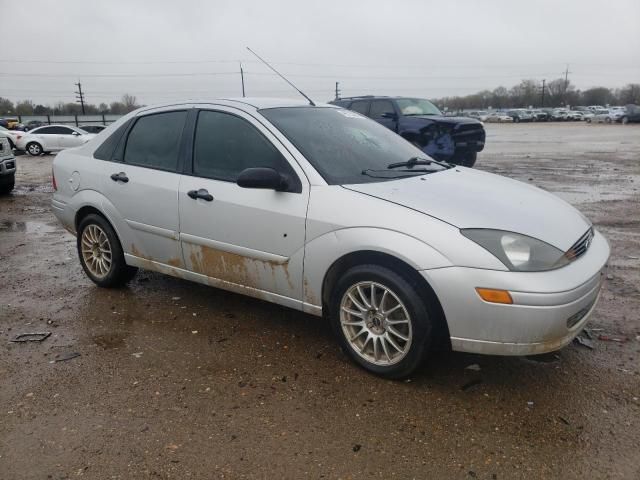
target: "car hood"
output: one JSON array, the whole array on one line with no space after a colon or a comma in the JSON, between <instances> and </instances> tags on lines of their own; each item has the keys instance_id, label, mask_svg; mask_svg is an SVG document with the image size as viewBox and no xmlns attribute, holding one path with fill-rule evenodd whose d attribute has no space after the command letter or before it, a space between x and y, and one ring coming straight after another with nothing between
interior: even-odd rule
<instances>
[{"instance_id":1,"label":"car hood","mask_svg":"<svg viewBox=\"0 0 640 480\"><path fill-rule=\"evenodd\" d=\"M455 124L480 124L479 120L468 117L449 116L439 115L410 115L409 118L416 118L435 121L440 122Z\"/></svg>"},{"instance_id":2,"label":"car hood","mask_svg":"<svg viewBox=\"0 0 640 480\"><path fill-rule=\"evenodd\" d=\"M537 238L566 252L592 225L580 212L561 199L545 191L524 183L493 174L463 167L457 167L444 171L400 180L343 186L345 188L407 207L448 223L459 228L474 228L495 229L514 232Z\"/></svg>"}]
</instances>

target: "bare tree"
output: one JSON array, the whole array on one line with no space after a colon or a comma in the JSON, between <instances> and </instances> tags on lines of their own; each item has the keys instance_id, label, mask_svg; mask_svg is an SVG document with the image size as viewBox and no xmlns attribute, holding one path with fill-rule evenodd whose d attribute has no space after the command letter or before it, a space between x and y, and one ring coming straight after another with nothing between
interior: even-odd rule
<instances>
[{"instance_id":1,"label":"bare tree","mask_svg":"<svg viewBox=\"0 0 640 480\"><path fill-rule=\"evenodd\" d=\"M132 95L128 94L124 94L122 97L121 102L124 106L125 110L127 113L136 109L139 108L136 97Z\"/></svg>"}]
</instances>

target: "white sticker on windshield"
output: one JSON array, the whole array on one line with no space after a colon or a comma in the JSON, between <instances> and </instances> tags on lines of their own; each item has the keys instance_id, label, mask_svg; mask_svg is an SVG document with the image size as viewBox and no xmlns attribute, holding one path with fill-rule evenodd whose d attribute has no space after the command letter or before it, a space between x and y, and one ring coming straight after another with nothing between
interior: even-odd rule
<instances>
[{"instance_id":1,"label":"white sticker on windshield","mask_svg":"<svg viewBox=\"0 0 640 480\"><path fill-rule=\"evenodd\" d=\"M360 119L364 118L364 117L357 113L353 112L349 110L343 109L337 109L338 112L346 117L351 118L355 118Z\"/></svg>"}]
</instances>

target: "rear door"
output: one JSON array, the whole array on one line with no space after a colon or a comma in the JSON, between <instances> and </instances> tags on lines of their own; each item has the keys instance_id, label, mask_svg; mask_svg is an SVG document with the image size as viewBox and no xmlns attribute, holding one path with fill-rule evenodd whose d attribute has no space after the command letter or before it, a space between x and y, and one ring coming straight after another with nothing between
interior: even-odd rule
<instances>
[{"instance_id":1,"label":"rear door","mask_svg":"<svg viewBox=\"0 0 640 480\"><path fill-rule=\"evenodd\" d=\"M305 219L309 196L308 181L292 156L266 127L249 114L233 108L220 106L215 109L199 111L194 135L191 174L183 176L179 190L180 234L185 262L189 270L216 280L213 284L232 289L242 286L244 292L260 297L264 291L278 296L279 302L293 306L302 299L302 276L305 230ZM236 182L240 172L249 167L269 167L288 177L289 191L280 191L239 187ZM193 191L202 193L199 198L193 198Z\"/></svg>"},{"instance_id":2,"label":"rear door","mask_svg":"<svg viewBox=\"0 0 640 480\"><path fill-rule=\"evenodd\" d=\"M177 196L182 166L181 150L183 133L188 112L188 109L159 111L139 116L122 139L112 162L108 162L103 174L102 190L108 200L103 207L106 213L118 219L123 231L119 232L125 252L148 261L179 267L183 266L179 238L178 203Z\"/></svg>"}]
</instances>

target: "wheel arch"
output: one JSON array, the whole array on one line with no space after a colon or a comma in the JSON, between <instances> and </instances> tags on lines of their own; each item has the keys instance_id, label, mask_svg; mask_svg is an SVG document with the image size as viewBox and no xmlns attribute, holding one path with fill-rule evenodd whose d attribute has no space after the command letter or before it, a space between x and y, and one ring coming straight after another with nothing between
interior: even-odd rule
<instances>
[{"instance_id":1,"label":"wheel arch","mask_svg":"<svg viewBox=\"0 0 640 480\"><path fill-rule=\"evenodd\" d=\"M436 343L446 342L450 346L450 335L444 311L436 293L426 279L412 266L403 260L388 253L372 250L360 250L348 253L335 260L328 269L323 279L321 292L322 309L325 314L330 311L329 304L332 292L341 275L354 266L371 264L385 267L402 276L414 287L422 298L428 299L430 312L434 314L434 325L436 329Z\"/></svg>"},{"instance_id":2,"label":"wheel arch","mask_svg":"<svg viewBox=\"0 0 640 480\"><path fill-rule=\"evenodd\" d=\"M102 217L113 227L112 223L109 220L104 213L99 210L99 209L92 205L85 205L79 209L76 213L74 219L74 225L76 233L81 222L87 215L92 214L96 214Z\"/></svg>"}]
</instances>

